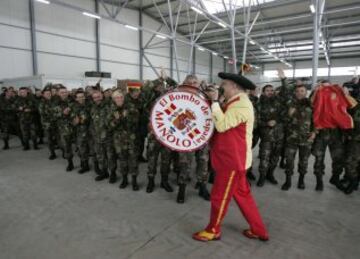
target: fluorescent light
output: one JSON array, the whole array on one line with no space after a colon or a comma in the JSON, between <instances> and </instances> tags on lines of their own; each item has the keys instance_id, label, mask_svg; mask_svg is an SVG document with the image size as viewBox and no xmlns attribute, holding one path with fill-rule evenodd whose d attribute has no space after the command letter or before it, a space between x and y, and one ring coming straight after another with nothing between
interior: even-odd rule
<instances>
[{"instance_id":1,"label":"fluorescent light","mask_svg":"<svg viewBox=\"0 0 360 259\"><path fill-rule=\"evenodd\" d=\"M161 39L165 39L168 38L162 35L156 34L156 37Z\"/></svg>"},{"instance_id":2,"label":"fluorescent light","mask_svg":"<svg viewBox=\"0 0 360 259\"><path fill-rule=\"evenodd\" d=\"M248 41L251 43L249 44L255 45L255 42L252 40Z\"/></svg>"},{"instance_id":3,"label":"fluorescent light","mask_svg":"<svg viewBox=\"0 0 360 259\"><path fill-rule=\"evenodd\" d=\"M351 46L355 46L360 45L360 40L356 41L351 41L339 42L331 43L330 46L333 47L340 47Z\"/></svg>"},{"instance_id":4,"label":"fluorescent light","mask_svg":"<svg viewBox=\"0 0 360 259\"><path fill-rule=\"evenodd\" d=\"M315 7L312 3L309 7L312 13L315 13Z\"/></svg>"},{"instance_id":5,"label":"fluorescent light","mask_svg":"<svg viewBox=\"0 0 360 259\"><path fill-rule=\"evenodd\" d=\"M215 52L213 52L211 53L215 56L217 56L219 55Z\"/></svg>"},{"instance_id":6,"label":"fluorescent light","mask_svg":"<svg viewBox=\"0 0 360 259\"><path fill-rule=\"evenodd\" d=\"M229 59L229 57L228 56L224 56L224 59Z\"/></svg>"},{"instance_id":7,"label":"fluorescent light","mask_svg":"<svg viewBox=\"0 0 360 259\"><path fill-rule=\"evenodd\" d=\"M198 47L198 50L203 51L205 51L205 49L200 47Z\"/></svg>"},{"instance_id":8,"label":"fluorescent light","mask_svg":"<svg viewBox=\"0 0 360 259\"><path fill-rule=\"evenodd\" d=\"M36 0L37 2L46 4L50 4L50 2L46 0Z\"/></svg>"},{"instance_id":9,"label":"fluorescent light","mask_svg":"<svg viewBox=\"0 0 360 259\"><path fill-rule=\"evenodd\" d=\"M97 19L101 19L101 17L97 15L86 12L83 12L83 15Z\"/></svg>"},{"instance_id":10,"label":"fluorescent light","mask_svg":"<svg viewBox=\"0 0 360 259\"><path fill-rule=\"evenodd\" d=\"M125 25L125 27L132 30L136 31L140 30L138 28L130 25Z\"/></svg>"},{"instance_id":11,"label":"fluorescent light","mask_svg":"<svg viewBox=\"0 0 360 259\"><path fill-rule=\"evenodd\" d=\"M217 24L224 28L228 27L224 24L225 23L220 22L217 22Z\"/></svg>"},{"instance_id":12,"label":"fluorescent light","mask_svg":"<svg viewBox=\"0 0 360 259\"><path fill-rule=\"evenodd\" d=\"M191 9L196 12L203 15L204 14L203 11L202 11L199 9L193 6L192 5Z\"/></svg>"}]
</instances>

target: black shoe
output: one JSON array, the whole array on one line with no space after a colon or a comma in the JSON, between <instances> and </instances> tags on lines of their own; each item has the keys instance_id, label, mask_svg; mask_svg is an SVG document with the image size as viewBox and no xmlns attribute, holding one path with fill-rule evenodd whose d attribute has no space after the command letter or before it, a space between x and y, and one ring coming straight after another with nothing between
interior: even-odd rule
<instances>
[{"instance_id":1,"label":"black shoe","mask_svg":"<svg viewBox=\"0 0 360 259\"><path fill-rule=\"evenodd\" d=\"M291 176L287 175L286 177L286 181L285 182L282 186L281 189L285 191L289 190L291 187Z\"/></svg>"},{"instance_id":2,"label":"black shoe","mask_svg":"<svg viewBox=\"0 0 360 259\"><path fill-rule=\"evenodd\" d=\"M152 193L155 187L154 177L149 177L148 180L148 184L146 190L147 193Z\"/></svg>"},{"instance_id":3,"label":"black shoe","mask_svg":"<svg viewBox=\"0 0 360 259\"><path fill-rule=\"evenodd\" d=\"M66 169L67 172L72 171L74 169L73 160L72 159L68 159L68 165Z\"/></svg>"},{"instance_id":4,"label":"black shoe","mask_svg":"<svg viewBox=\"0 0 360 259\"><path fill-rule=\"evenodd\" d=\"M263 187L265 183L265 179L266 179L265 175L261 174L260 175L260 176L258 180L257 185L259 187Z\"/></svg>"},{"instance_id":5,"label":"black shoe","mask_svg":"<svg viewBox=\"0 0 360 259\"><path fill-rule=\"evenodd\" d=\"M199 193L197 194L205 200L208 201L210 200L210 195L207 189L207 187L205 183L201 183L199 189Z\"/></svg>"},{"instance_id":6,"label":"black shoe","mask_svg":"<svg viewBox=\"0 0 360 259\"><path fill-rule=\"evenodd\" d=\"M133 191L138 191L139 189L139 187L137 181L137 176L132 176L132 187Z\"/></svg>"},{"instance_id":7,"label":"black shoe","mask_svg":"<svg viewBox=\"0 0 360 259\"><path fill-rule=\"evenodd\" d=\"M102 173L102 171L100 170L98 162L94 162L94 170L96 174L101 175Z\"/></svg>"},{"instance_id":8,"label":"black shoe","mask_svg":"<svg viewBox=\"0 0 360 259\"><path fill-rule=\"evenodd\" d=\"M30 146L29 143L24 143L23 150L26 151L30 150Z\"/></svg>"},{"instance_id":9,"label":"black shoe","mask_svg":"<svg viewBox=\"0 0 360 259\"><path fill-rule=\"evenodd\" d=\"M113 170L110 175L109 179L109 183L112 184L116 182L117 181L117 177L116 172L117 171Z\"/></svg>"},{"instance_id":10,"label":"black shoe","mask_svg":"<svg viewBox=\"0 0 360 259\"><path fill-rule=\"evenodd\" d=\"M273 170L269 170L269 171L266 176L266 180L267 180L272 184L277 185L278 183L274 176L274 172Z\"/></svg>"},{"instance_id":11,"label":"black shoe","mask_svg":"<svg viewBox=\"0 0 360 259\"><path fill-rule=\"evenodd\" d=\"M177 203L182 204L185 202L185 193L186 185L184 184L179 184L179 188L177 198Z\"/></svg>"},{"instance_id":12,"label":"black shoe","mask_svg":"<svg viewBox=\"0 0 360 259\"><path fill-rule=\"evenodd\" d=\"M96 176L95 181L101 181L108 178L109 176L109 172L108 174L107 170L103 170L103 173L100 175Z\"/></svg>"},{"instance_id":13,"label":"black shoe","mask_svg":"<svg viewBox=\"0 0 360 259\"><path fill-rule=\"evenodd\" d=\"M120 184L119 188L122 189L126 188L128 185L128 179L127 175L123 175L122 183Z\"/></svg>"},{"instance_id":14,"label":"black shoe","mask_svg":"<svg viewBox=\"0 0 360 259\"><path fill-rule=\"evenodd\" d=\"M323 183L322 176L316 176L316 181L317 181L315 190L318 191L323 191Z\"/></svg>"},{"instance_id":15,"label":"black shoe","mask_svg":"<svg viewBox=\"0 0 360 259\"><path fill-rule=\"evenodd\" d=\"M43 144L44 144L43 138L40 138L38 142L38 144L42 145Z\"/></svg>"},{"instance_id":16,"label":"black shoe","mask_svg":"<svg viewBox=\"0 0 360 259\"><path fill-rule=\"evenodd\" d=\"M350 180L349 184L345 187L344 188L344 193L348 195L352 193L354 191L355 191L358 184L357 180Z\"/></svg>"},{"instance_id":17,"label":"black shoe","mask_svg":"<svg viewBox=\"0 0 360 259\"><path fill-rule=\"evenodd\" d=\"M213 184L214 183L215 175L214 171L212 169L209 174L209 176L208 183Z\"/></svg>"},{"instance_id":18,"label":"black shoe","mask_svg":"<svg viewBox=\"0 0 360 259\"><path fill-rule=\"evenodd\" d=\"M84 174L82 173L89 172L90 170L90 169L88 161L87 160L82 162L81 163L81 167L79 171L77 172L80 174Z\"/></svg>"},{"instance_id":19,"label":"black shoe","mask_svg":"<svg viewBox=\"0 0 360 259\"><path fill-rule=\"evenodd\" d=\"M297 184L298 189L304 190L305 189L304 176L306 175L300 175L298 181L298 186Z\"/></svg>"},{"instance_id":20,"label":"black shoe","mask_svg":"<svg viewBox=\"0 0 360 259\"><path fill-rule=\"evenodd\" d=\"M139 156L138 161L140 163L146 163L149 161L142 156Z\"/></svg>"},{"instance_id":21,"label":"black shoe","mask_svg":"<svg viewBox=\"0 0 360 259\"><path fill-rule=\"evenodd\" d=\"M340 186L340 180L339 175L335 175L333 174L329 181L331 184L336 186L336 187Z\"/></svg>"},{"instance_id":22,"label":"black shoe","mask_svg":"<svg viewBox=\"0 0 360 259\"><path fill-rule=\"evenodd\" d=\"M282 157L280 163L279 167L282 169L285 169L286 167L286 162L284 157Z\"/></svg>"},{"instance_id":23,"label":"black shoe","mask_svg":"<svg viewBox=\"0 0 360 259\"><path fill-rule=\"evenodd\" d=\"M173 192L173 188L171 186L168 181L168 176L162 176L161 178L161 182L160 187L164 189L167 192Z\"/></svg>"},{"instance_id":24,"label":"black shoe","mask_svg":"<svg viewBox=\"0 0 360 259\"><path fill-rule=\"evenodd\" d=\"M8 150L9 148L9 140L4 140L4 143L3 150Z\"/></svg>"},{"instance_id":25,"label":"black shoe","mask_svg":"<svg viewBox=\"0 0 360 259\"><path fill-rule=\"evenodd\" d=\"M248 180L253 181L257 180L256 179L255 175L253 174L251 169L249 169L247 173L247 176Z\"/></svg>"},{"instance_id":26,"label":"black shoe","mask_svg":"<svg viewBox=\"0 0 360 259\"><path fill-rule=\"evenodd\" d=\"M49 160L53 160L56 159L57 156L56 155L55 151L51 151L51 153L49 157Z\"/></svg>"}]
</instances>

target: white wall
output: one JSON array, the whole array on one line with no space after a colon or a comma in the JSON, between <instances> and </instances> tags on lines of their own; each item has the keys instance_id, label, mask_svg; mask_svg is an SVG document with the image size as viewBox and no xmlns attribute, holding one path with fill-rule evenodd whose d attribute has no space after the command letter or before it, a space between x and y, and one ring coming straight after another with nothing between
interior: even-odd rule
<instances>
[{"instance_id":1,"label":"white wall","mask_svg":"<svg viewBox=\"0 0 360 259\"><path fill-rule=\"evenodd\" d=\"M53 4L48 5L35 2L34 7L35 15L38 68L38 74L44 74L50 77L79 78L83 76L85 71L91 71L96 70L96 53L95 20L89 17L82 15L79 11ZM28 77L33 75L29 9L29 0L0 0L0 78ZM139 33L128 29L121 25L101 18L100 23L100 63L101 71L111 72L113 78L122 79L138 79L140 75ZM145 49L145 54L153 66L158 70L163 67L170 76L170 41L161 43L162 48ZM199 78L209 81L211 77L210 64L210 52L196 50L195 56L196 60L195 70ZM178 59L180 74L180 81L182 81L188 72L190 46L177 41ZM137 27L139 23L139 14L137 10L123 9L117 18ZM95 1L89 0L60 0L65 3L94 12L95 8ZM213 81L217 81L217 73L223 70L223 59L213 55ZM143 14L143 27L155 30L159 29L160 23ZM144 58L143 63L143 79L153 79L157 76ZM143 31L143 43L146 44L152 35ZM177 80L176 65L174 61L173 68L173 77ZM106 15L106 11L100 3L100 13ZM161 42L160 38L154 38L151 44ZM160 31L169 34L165 26Z\"/></svg>"}]
</instances>

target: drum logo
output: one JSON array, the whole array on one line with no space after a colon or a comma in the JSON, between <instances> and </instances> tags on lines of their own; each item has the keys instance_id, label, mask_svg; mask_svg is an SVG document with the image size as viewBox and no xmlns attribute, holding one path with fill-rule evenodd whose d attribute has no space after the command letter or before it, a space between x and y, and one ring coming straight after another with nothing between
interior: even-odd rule
<instances>
[{"instance_id":1,"label":"drum logo","mask_svg":"<svg viewBox=\"0 0 360 259\"><path fill-rule=\"evenodd\" d=\"M189 152L197 150L206 144L211 137L214 129L212 120L210 107L206 100L193 93L182 91L174 91L163 95L156 103L153 108L151 115L151 124L154 135L162 144L171 149L180 152Z\"/></svg>"}]
</instances>

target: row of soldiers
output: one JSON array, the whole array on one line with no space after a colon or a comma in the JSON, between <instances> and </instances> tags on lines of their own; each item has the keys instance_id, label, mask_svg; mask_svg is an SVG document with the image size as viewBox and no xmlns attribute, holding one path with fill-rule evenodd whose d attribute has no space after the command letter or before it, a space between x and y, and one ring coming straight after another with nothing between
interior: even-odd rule
<instances>
[{"instance_id":1,"label":"row of soldiers","mask_svg":"<svg viewBox=\"0 0 360 259\"><path fill-rule=\"evenodd\" d=\"M174 192L169 182L169 172L173 169L177 175L178 190L177 201L182 204L185 200L185 190L190 177L194 157L196 165L197 188L201 197L208 201L210 196L206 186L212 171L209 162L209 146L192 153L176 153L161 145L150 130L149 123L150 111L156 100L167 91L176 87L176 81L164 76L156 80L147 82L143 86L137 82L129 82L128 87L129 91L125 94L119 89L109 89L103 92L99 87L88 87L84 90L78 89L70 93L63 85L46 86L42 91L37 90L33 95L28 88L20 88L18 95L13 88L6 89L0 100L1 122L5 149L9 147L9 135L12 131L20 137L25 150L29 150L29 143L31 139L35 150L42 141L43 134L47 137L51 160L56 158L55 148L60 147L63 152L63 156L68 162L66 170L73 171L73 150L75 145L81 161L80 174L90 171L89 158L92 157L94 170L98 174L95 180L99 181L108 178L110 183L117 182L117 161L119 163L122 180L119 188L125 188L128 184L128 174L132 176L132 190L138 190L137 177L139 173L138 163L146 161L143 157L145 138L147 138L148 180L146 191L150 193L154 191L158 161L160 161L161 187L170 192ZM304 177L307 172L309 158L312 153L315 157L314 172L317 181L316 190L323 190L324 161L326 149L329 145L332 161L332 176L330 182L346 193L350 193L357 188L359 181L359 158L353 150L359 150L360 140L360 110L358 105L350 111L354 119L355 128L347 133L339 129L314 129L312 118L312 105L303 81L298 80L293 84L289 83L282 70L278 70L282 85L276 89L271 85L265 85L259 98L255 91L249 92L249 96L255 108L256 120L254 127L253 147L260 141L259 156L260 160L257 186L261 187L267 181L273 184L278 184L273 172L281 159L280 166L285 169L286 179L281 190L288 190L291 186L291 177L294 172L295 153L299 153L299 172L298 189L305 189ZM201 84L196 76L188 75L183 83L206 91L206 84ZM248 175L249 180L256 179L250 169ZM346 173L344 178L339 180L344 168Z\"/></svg>"},{"instance_id":2,"label":"row of soldiers","mask_svg":"<svg viewBox=\"0 0 360 259\"><path fill-rule=\"evenodd\" d=\"M0 104L2 117L1 124L5 149L9 149L9 134L13 133L20 137L24 150L30 150L30 141L37 150L43 135L47 137L48 146L50 154L49 160L57 159L56 149L61 148L63 158L67 160L66 171L72 171L74 167L73 157L75 149L80 159L80 174L90 171L89 159L92 158L94 171L98 174L94 180L99 181L109 178L109 183L115 183L117 179L117 163L122 177L120 188L125 188L129 185L128 174L132 179L131 184L134 191L140 190L137 179L139 173L138 164L147 160L143 157L145 139L147 136L148 177L147 192L152 193L155 188L155 178L158 162L161 156L160 172L161 176L161 187L168 192L174 192L169 182L169 173L172 166L177 175L177 182L179 186L177 201L182 204L185 200L185 188L190 179L192 154L196 157L197 165L196 171L198 180L196 186L201 197L209 201L210 195L207 189L209 156L207 146L200 151L188 154L176 153L161 145L150 130L149 119L152 107L157 99L166 92L176 87L176 82L170 78L164 77L153 81L149 81L143 85L139 82L127 82L127 94L117 88L103 91L97 86L70 92L64 85L48 85L44 89L33 94L29 88L21 87L17 94L14 88L4 89ZM188 76L185 83L200 87L198 80L195 76Z\"/></svg>"},{"instance_id":3,"label":"row of soldiers","mask_svg":"<svg viewBox=\"0 0 360 259\"><path fill-rule=\"evenodd\" d=\"M309 158L311 154L315 157L314 172L316 179L316 191L323 191L323 176L325 172L325 156L327 147L329 147L332 163L332 175L329 182L347 194L357 189L359 184L360 170L360 105L356 105L349 110L354 122L354 129L345 131L339 128L315 129L313 122L313 110L311 98L313 91L308 98L307 88L302 80L298 80L294 83L290 84L281 69L278 70L281 86L275 89L271 84L265 85L259 98L250 92L250 99L255 107L256 117L256 124L254 128L254 146L260 138L259 155L260 160L259 167L259 178L256 185L262 187L267 181L275 185L279 183L273 175L281 157L280 167L285 168L286 179L281 189L285 191L291 188L294 171L296 154L299 153L298 167L299 177L297 185L298 189L305 189L304 178L307 172ZM247 176L251 180L256 180L250 169ZM345 178L340 179L345 168ZM344 88L345 95L349 96L348 90ZM324 81L320 84L330 84Z\"/></svg>"}]
</instances>

